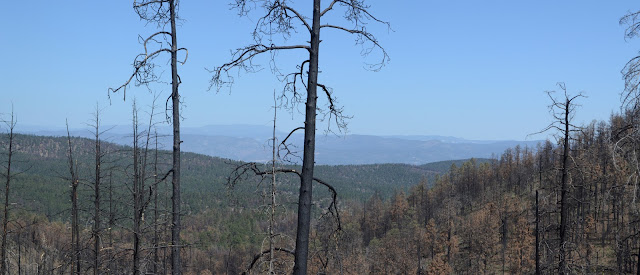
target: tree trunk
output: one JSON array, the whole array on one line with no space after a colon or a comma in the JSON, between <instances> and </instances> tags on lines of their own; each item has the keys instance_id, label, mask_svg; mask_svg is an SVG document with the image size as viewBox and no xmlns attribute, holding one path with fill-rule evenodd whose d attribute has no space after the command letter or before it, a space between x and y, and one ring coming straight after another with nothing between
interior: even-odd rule
<instances>
[{"instance_id":1,"label":"tree trunk","mask_svg":"<svg viewBox=\"0 0 640 275\"><path fill-rule=\"evenodd\" d=\"M538 215L538 190L536 190L536 233L535 231L536 237L536 275L540 275L540 253L539 249L540 247L540 243L539 236L540 234L538 230L538 222L539 224ZM542 181L542 173L540 173L540 178Z\"/></svg>"},{"instance_id":2,"label":"tree trunk","mask_svg":"<svg viewBox=\"0 0 640 275\"><path fill-rule=\"evenodd\" d=\"M94 236L94 274L96 275L100 274L100 232L101 228L100 209L100 191L101 169L101 145L99 137L100 134L99 129L99 111L96 107L95 142L95 171L94 194L94 228L93 232Z\"/></svg>"},{"instance_id":3,"label":"tree trunk","mask_svg":"<svg viewBox=\"0 0 640 275\"><path fill-rule=\"evenodd\" d=\"M133 268L132 273L136 275L140 274L140 234L141 212L142 212L141 208L142 196L141 183L142 179L140 173L139 161L140 162L138 139L139 138L138 131L138 122L136 105L134 100L133 109L133 167L134 173L132 190L133 190L134 213L133 222Z\"/></svg>"},{"instance_id":4,"label":"tree trunk","mask_svg":"<svg viewBox=\"0 0 640 275\"><path fill-rule=\"evenodd\" d=\"M567 168L568 168L569 147L570 129L569 130L570 122L570 101L567 97L565 105L564 122L565 129L564 129L563 152L562 176L561 179L561 199L560 203L561 211L561 216L559 238L560 236L559 265L559 274L566 274L566 243L567 235L566 237L568 212L566 199L568 174Z\"/></svg>"},{"instance_id":5,"label":"tree trunk","mask_svg":"<svg viewBox=\"0 0 640 275\"><path fill-rule=\"evenodd\" d=\"M177 45L176 28L176 13L175 0L170 0L169 2L171 29L171 62L172 84L172 97L173 147L172 187L173 188L172 207L172 230L171 234L172 246L172 252L171 256L172 264L172 275L181 275L180 245L180 232L181 228L180 221L180 206L181 202L180 191L180 127L180 98L178 90L179 82L177 70L177 53L178 49Z\"/></svg>"},{"instance_id":6,"label":"tree trunk","mask_svg":"<svg viewBox=\"0 0 640 275\"><path fill-rule=\"evenodd\" d=\"M313 22L311 34L311 43L309 64L307 98L305 116L305 128L303 154L303 161L299 196L298 217L294 266L293 273L297 275L307 274L307 266L309 239L312 196L312 186L314 167L316 115L317 91L320 33L320 0L314 0L313 15Z\"/></svg>"},{"instance_id":7,"label":"tree trunk","mask_svg":"<svg viewBox=\"0 0 640 275\"><path fill-rule=\"evenodd\" d=\"M67 134L69 150L69 155L68 159L71 178L71 186L72 188L70 196L72 204L71 214L72 230L72 243L71 274L80 274L79 250L80 252L79 243L78 204L77 203L77 190L78 184L77 165L74 165L74 161L72 155L72 150L71 139L67 123Z\"/></svg>"},{"instance_id":8,"label":"tree trunk","mask_svg":"<svg viewBox=\"0 0 640 275\"><path fill-rule=\"evenodd\" d=\"M154 162L154 190L155 188L154 195L154 221L153 226L154 226L153 249L153 257L154 261L152 270L153 274L158 274L159 256L159 249L158 216L158 189L159 191L158 184L158 171L157 167L158 161L158 135L156 130L155 135L155 139Z\"/></svg>"},{"instance_id":9,"label":"tree trunk","mask_svg":"<svg viewBox=\"0 0 640 275\"><path fill-rule=\"evenodd\" d=\"M11 120L9 123L9 143L7 164L6 175L5 189L3 218L2 235L2 241L0 251L1 256L0 271L0 275L6 274L7 268L7 235L8 231L7 231L9 212L9 197L10 189L11 173L11 169L13 150L13 138L14 140L13 129L15 124L12 112L11 116Z\"/></svg>"}]
</instances>

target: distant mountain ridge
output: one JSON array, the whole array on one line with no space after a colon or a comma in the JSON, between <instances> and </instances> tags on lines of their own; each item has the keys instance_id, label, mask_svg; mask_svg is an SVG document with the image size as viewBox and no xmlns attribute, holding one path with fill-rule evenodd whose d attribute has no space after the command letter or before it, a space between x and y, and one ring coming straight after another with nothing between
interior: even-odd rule
<instances>
[{"instance_id":1,"label":"distant mountain ridge","mask_svg":"<svg viewBox=\"0 0 640 275\"><path fill-rule=\"evenodd\" d=\"M337 165L391 163L397 163L417 165L434 162L457 159L488 158L502 154L505 149L517 146L535 147L540 141L509 141L467 140L462 138L432 135L394 135L390 136L354 135L339 136L331 134L327 135L318 135L316 145L316 164ZM212 125L200 127L183 127L182 132L182 151L191 152L241 161L266 162L271 159L270 139L274 128L269 126L253 125ZM102 129L110 129L103 135L107 141L123 145L131 144L130 126L103 126ZM66 131L59 129L47 129L43 127L29 126L20 132L38 135L59 136L66 135ZM169 149L170 139L170 127L161 125L158 129L159 134L166 135L161 141L165 149ZM288 143L294 144L293 151L298 150L297 155L301 156L302 134L293 134ZM81 137L92 137L89 129L72 129L70 134ZM276 135L279 140L284 139L288 133L277 131ZM292 161L302 161L293 156Z\"/></svg>"}]
</instances>

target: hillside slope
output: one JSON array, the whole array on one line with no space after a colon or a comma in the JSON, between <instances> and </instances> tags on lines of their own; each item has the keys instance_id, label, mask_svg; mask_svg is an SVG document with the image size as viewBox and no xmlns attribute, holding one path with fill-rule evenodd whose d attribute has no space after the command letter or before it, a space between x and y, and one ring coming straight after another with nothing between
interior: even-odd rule
<instances>
[{"instance_id":1,"label":"hillside slope","mask_svg":"<svg viewBox=\"0 0 640 275\"><path fill-rule=\"evenodd\" d=\"M15 139L17 153L13 166L14 172L19 173L13 180L11 198L20 206L32 211L54 217L63 214L69 207L69 172L67 155L68 149L66 137L52 137L28 135L17 135ZM316 176L332 184L339 192L339 198L343 200L363 200L376 193L385 198L391 196L395 190L404 190L425 180L432 182L436 176L447 171L450 166L455 163L459 165L463 161L447 161L419 166L400 164L345 165L334 166L320 165L316 166ZM257 189L256 178L249 177L231 192L227 190L226 182L233 169L242 162L192 153L183 153L183 200L188 211L198 211L203 209L219 207L228 204L230 196L241 199L239 203L254 203L258 199L255 193ZM130 164L131 147L104 142L102 146L107 153L108 163L103 166L105 181L109 181L117 188L127 188L126 170ZM94 141L89 139L72 137L73 152L78 164L82 185L81 190L85 196L89 196L92 176ZM297 182L292 180L291 176L278 176L283 191L290 193L297 191ZM159 151L160 169L168 169L170 151ZM4 148L6 137L0 136L0 146ZM323 195L322 189L318 189L319 196ZM109 170L114 177L109 178Z\"/></svg>"}]
</instances>

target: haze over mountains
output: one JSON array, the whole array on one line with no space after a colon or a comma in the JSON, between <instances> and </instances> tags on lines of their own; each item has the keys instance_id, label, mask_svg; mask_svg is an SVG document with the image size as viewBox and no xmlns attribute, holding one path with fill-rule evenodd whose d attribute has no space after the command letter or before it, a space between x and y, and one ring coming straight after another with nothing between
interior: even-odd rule
<instances>
[{"instance_id":1,"label":"haze over mountains","mask_svg":"<svg viewBox=\"0 0 640 275\"><path fill-rule=\"evenodd\" d=\"M511 141L466 140L462 138L431 135L427 136L411 135L378 136L370 135L336 135L331 133L326 135L318 135L316 146L316 163L331 165L387 163L421 164L449 160L475 158L489 158L493 155L500 155L506 149L517 145L535 147L539 140L529 141ZM212 125L200 127L182 127L182 151L243 161L266 162L271 159L271 145L272 127L257 125ZM108 141L124 145L131 144L131 126L103 126L102 129L109 129L102 136ZM18 129L21 133L38 135L59 136L65 135L67 130L34 126L23 126ZM166 126L159 126L158 133L166 136L161 139L165 149L169 149L171 143L170 128ZM89 127L85 129L71 129L72 136L92 137ZM302 132L292 134L287 143L295 145L302 144ZM301 156L302 147L290 146L291 151ZM277 131L276 136L280 142L288 133ZM288 158L296 163L302 160L294 155Z\"/></svg>"}]
</instances>

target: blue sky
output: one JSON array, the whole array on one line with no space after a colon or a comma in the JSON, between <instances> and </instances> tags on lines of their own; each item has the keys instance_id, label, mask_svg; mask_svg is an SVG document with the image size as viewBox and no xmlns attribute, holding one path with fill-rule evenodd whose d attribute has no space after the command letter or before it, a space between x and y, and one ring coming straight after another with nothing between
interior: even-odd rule
<instances>
[{"instance_id":1,"label":"blue sky","mask_svg":"<svg viewBox=\"0 0 640 275\"><path fill-rule=\"evenodd\" d=\"M576 119L578 123L587 123L594 119L605 120L620 107L620 93L623 87L620 71L626 62L640 50L640 41L623 39L624 27L618 24L619 17L640 7L633 1L394 1L370 0L371 12L392 24L393 31L372 23L367 26L375 33L390 55L391 62L378 73L363 69L365 62L375 62L376 55L363 59L352 37L333 31L322 32L320 81L332 87L346 113L353 116L349 124L349 133L385 135L446 135L474 139L523 139L549 124L548 99L543 91L556 89L556 82L563 81L571 93L583 92L589 97L582 100ZM20 124L62 127L67 117L72 127L85 127L97 102L103 109L103 124L130 124L131 100L136 97L140 105L148 105L152 96L144 89L129 88L126 102L118 95L107 98L107 89L122 84L131 72L132 59L142 50L137 38L156 32L155 25L147 25L138 19L129 1L10 1L3 6L4 14L0 19L0 48L4 61L1 67L0 113L9 113L12 103ZM207 91L211 75L205 70L228 61L231 50L250 43L254 19L239 17L227 8L229 1L213 1L182 1L180 15L184 20L178 31L178 45L189 49L189 60L179 69L182 80L184 126L201 126L211 124L247 124L270 125L272 117L272 92L281 90L281 85L270 72L268 58L259 59L266 69L256 74L240 74L231 90ZM280 114L279 126L281 130L302 125L303 117L299 112ZM282 53L277 56L281 71L288 72L302 53ZM158 85L156 89L163 103L171 87Z\"/></svg>"}]
</instances>

